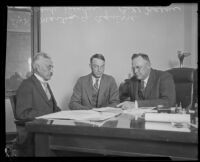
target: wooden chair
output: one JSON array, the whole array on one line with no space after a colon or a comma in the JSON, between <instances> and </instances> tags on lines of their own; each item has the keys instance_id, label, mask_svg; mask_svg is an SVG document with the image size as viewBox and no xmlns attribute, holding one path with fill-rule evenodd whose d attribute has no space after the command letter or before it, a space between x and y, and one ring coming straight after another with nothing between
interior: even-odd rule
<instances>
[{"instance_id":1,"label":"wooden chair","mask_svg":"<svg viewBox=\"0 0 200 162\"><path fill-rule=\"evenodd\" d=\"M16 132L17 130L15 138L13 138L13 139L6 142L8 147L6 147L7 151L6 152L6 156L21 156L21 153L19 153L22 146L19 144L18 140L19 140L18 138L19 134L18 136L19 130L20 130L24 129L25 123L26 122L22 120L18 120L17 116L16 115L16 94L13 94L8 96L10 100L11 105L14 117L14 122L16 126Z\"/></svg>"}]
</instances>

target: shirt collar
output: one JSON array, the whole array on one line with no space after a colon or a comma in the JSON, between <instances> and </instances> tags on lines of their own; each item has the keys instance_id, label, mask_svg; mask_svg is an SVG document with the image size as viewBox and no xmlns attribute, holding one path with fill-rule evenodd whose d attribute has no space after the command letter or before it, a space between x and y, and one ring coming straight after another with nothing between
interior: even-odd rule
<instances>
[{"instance_id":1,"label":"shirt collar","mask_svg":"<svg viewBox=\"0 0 200 162\"><path fill-rule=\"evenodd\" d=\"M149 75L143 80L144 82L144 87L146 87L149 77Z\"/></svg>"},{"instance_id":2,"label":"shirt collar","mask_svg":"<svg viewBox=\"0 0 200 162\"><path fill-rule=\"evenodd\" d=\"M34 72L35 77L42 83L49 83L42 78L42 77L35 73Z\"/></svg>"},{"instance_id":3,"label":"shirt collar","mask_svg":"<svg viewBox=\"0 0 200 162\"><path fill-rule=\"evenodd\" d=\"M95 84L96 80L96 78L92 75L93 86ZM100 77L98 81L98 83L100 83L100 81L102 77ZM99 84L98 84L98 85L99 85Z\"/></svg>"}]
</instances>

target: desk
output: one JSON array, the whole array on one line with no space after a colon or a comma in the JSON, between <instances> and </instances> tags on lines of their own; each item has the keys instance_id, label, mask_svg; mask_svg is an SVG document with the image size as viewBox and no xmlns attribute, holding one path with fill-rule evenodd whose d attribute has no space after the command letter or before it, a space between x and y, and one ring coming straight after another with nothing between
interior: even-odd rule
<instances>
[{"instance_id":1,"label":"desk","mask_svg":"<svg viewBox=\"0 0 200 162\"><path fill-rule=\"evenodd\" d=\"M67 156L69 151L72 151L82 153L94 153L103 155L130 156L160 156L169 157L173 159L197 159L198 135L197 130L191 130L191 132L159 131L161 130L146 130L144 127L144 120L139 118L140 119L136 120L132 117L126 114L122 114L114 119L106 122L103 126L99 127L92 125L81 123L75 122L71 120L66 120L64 125L53 124L49 121L42 119L38 119L33 121L26 124L28 131L34 133L35 141L35 156Z\"/></svg>"}]
</instances>

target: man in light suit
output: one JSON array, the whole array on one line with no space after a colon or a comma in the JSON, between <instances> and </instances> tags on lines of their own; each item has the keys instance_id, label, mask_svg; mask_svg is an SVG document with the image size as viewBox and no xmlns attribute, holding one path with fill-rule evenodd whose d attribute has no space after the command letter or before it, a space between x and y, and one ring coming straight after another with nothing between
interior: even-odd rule
<instances>
[{"instance_id":1,"label":"man in light suit","mask_svg":"<svg viewBox=\"0 0 200 162\"><path fill-rule=\"evenodd\" d=\"M148 107L148 106L152 107L160 105L162 105L165 107L170 107L175 105L176 101L175 85L172 76L167 72L156 70L151 68L151 64L148 55L140 53L138 54L133 54L132 57L132 67L134 75L132 78L126 80L124 84L120 87L120 99L121 103L116 107L121 107L125 109L129 109L134 108L136 107L135 102L136 100L137 102L139 107Z\"/></svg>"},{"instance_id":2,"label":"man in light suit","mask_svg":"<svg viewBox=\"0 0 200 162\"><path fill-rule=\"evenodd\" d=\"M85 76L80 77L77 82L73 90L73 94L70 101L69 106L70 110L79 110L83 109L85 110L94 108L107 107L115 107L119 102L119 94L118 90L117 85L114 78L112 76L104 74L105 64L105 59L103 55L101 54L94 54L90 59L90 67L92 72L89 74Z\"/></svg>"},{"instance_id":3,"label":"man in light suit","mask_svg":"<svg viewBox=\"0 0 200 162\"><path fill-rule=\"evenodd\" d=\"M28 78L23 81L17 91L16 96L16 117L18 121L21 121L25 123L34 119L39 116L55 112L60 111L60 109L57 105L56 101L48 83L48 82L51 78L53 74L53 63L50 57L45 53L40 52L42 53L37 53L33 59L33 72L35 73ZM22 147L24 152L22 153L26 156L31 156L33 152L31 151L33 151L31 147L33 144L32 142L33 138L26 130L25 126L18 126L18 141L17 141Z\"/></svg>"}]
</instances>

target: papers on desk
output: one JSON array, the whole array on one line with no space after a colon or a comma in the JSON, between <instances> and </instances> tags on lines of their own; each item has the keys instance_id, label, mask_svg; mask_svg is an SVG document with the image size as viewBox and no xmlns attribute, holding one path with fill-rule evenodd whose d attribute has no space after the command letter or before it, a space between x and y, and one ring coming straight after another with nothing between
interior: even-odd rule
<instances>
[{"instance_id":1,"label":"papers on desk","mask_svg":"<svg viewBox=\"0 0 200 162\"><path fill-rule=\"evenodd\" d=\"M91 110L99 112L106 112L117 113L121 113L124 111L120 108L107 107L103 107L101 108L94 108Z\"/></svg>"},{"instance_id":2,"label":"papers on desk","mask_svg":"<svg viewBox=\"0 0 200 162\"><path fill-rule=\"evenodd\" d=\"M179 122L190 123L190 114L176 114L160 113L149 113L145 114L145 121L149 121L162 122Z\"/></svg>"},{"instance_id":3,"label":"papers on desk","mask_svg":"<svg viewBox=\"0 0 200 162\"><path fill-rule=\"evenodd\" d=\"M146 113L154 113L158 111L154 109L156 108L154 107L140 107L136 109L131 109L123 110L123 113L136 116L140 116Z\"/></svg>"},{"instance_id":4,"label":"papers on desk","mask_svg":"<svg viewBox=\"0 0 200 162\"><path fill-rule=\"evenodd\" d=\"M186 132L190 132L190 129L189 129L187 124L185 123L183 123L181 127L176 126L174 123L168 122L145 122L145 129L158 130L169 131L173 131Z\"/></svg>"},{"instance_id":5,"label":"papers on desk","mask_svg":"<svg viewBox=\"0 0 200 162\"><path fill-rule=\"evenodd\" d=\"M120 112L110 113L112 112L99 112L91 110L74 110L70 111L62 111L45 115L36 118L38 119L42 118L43 119L67 119L83 121L103 121L116 116L120 114Z\"/></svg>"},{"instance_id":6,"label":"papers on desk","mask_svg":"<svg viewBox=\"0 0 200 162\"><path fill-rule=\"evenodd\" d=\"M158 113L148 113L146 114L145 115L145 129L161 130L174 131L186 132L190 132L189 126L190 122L190 115L188 114L176 114Z\"/></svg>"}]
</instances>

